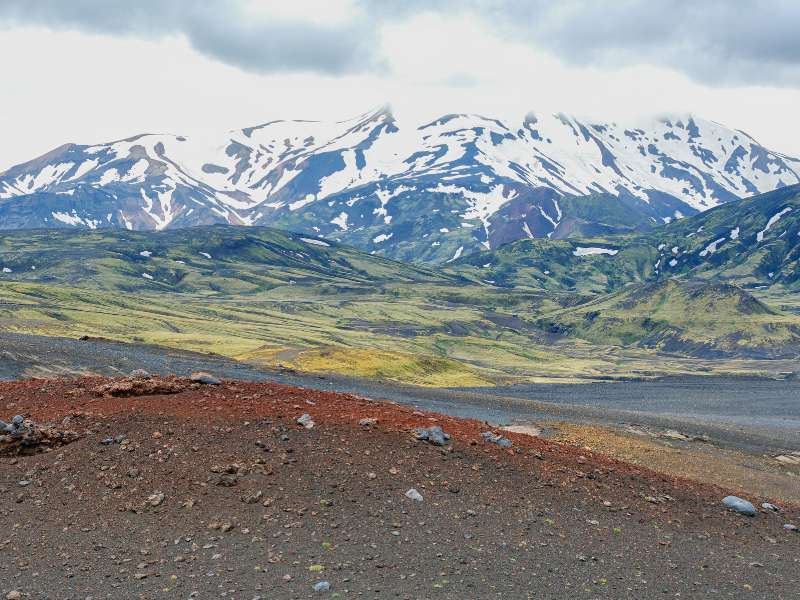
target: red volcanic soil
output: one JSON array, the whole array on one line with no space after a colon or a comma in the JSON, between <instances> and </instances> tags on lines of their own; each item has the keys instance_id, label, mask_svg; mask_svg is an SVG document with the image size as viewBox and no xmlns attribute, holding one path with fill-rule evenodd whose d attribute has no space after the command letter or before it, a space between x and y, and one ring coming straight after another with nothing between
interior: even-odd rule
<instances>
[{"instance_id":1,"label":"red volcanic soil","mask_svg":"<svg viewBox=\"0 0 800 600\"><path fill-rule=\"evenodd\" d=\"M29 381L0 383L0 419L21 414L36 423L79 433L79 440L53 448L0 449L0 598L308 598L312 597L427 598L797 598L800 581L800 535L782 526L799 520L796 509L749 518L725 511L720 503L725 491L695 482L669 477L574 448L519 434L502 433L514 442L509 450L483 440L487 425L352 396L263 383L226 382L216 387L173 378L134 381L89 378L69 381ZM452 439L442 448L414 438L414 429L438 424ZM307 413L316 424L308 430L295 421ZM414 502L404 494L413 487L424 499ZM330 589L313 590L325 581Z\"/></svg>"}]
</instances>

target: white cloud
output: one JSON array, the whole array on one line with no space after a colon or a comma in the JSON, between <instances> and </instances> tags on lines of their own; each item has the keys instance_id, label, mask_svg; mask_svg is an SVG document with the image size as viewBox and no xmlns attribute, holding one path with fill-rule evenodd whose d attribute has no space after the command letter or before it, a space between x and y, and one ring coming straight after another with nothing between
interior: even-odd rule
<instances>
[{"instance_id":1,"label":"white cloud","mask_svg":"<svg viewBox=\"0 0 800 600\"><path fill-rule=\"evenodd\" d=\"M800 157L800 142L793 127L800 90L791 88L705 86L676 71L657 66L575 66L515 38L497 35L487 22L471 14L448 18L432 12L387 25L378 31L386 69L380 73L338 75L249 73L202 55L182 36L156 38L116 37L33 28L0 29L0 55L15 58L4 62L3 110L0 114L4 142L0 148L0 170L68 142L95 143L147 132L199 134L248 126L275 119L305 118L344 119L389 101L401 118L405 114L431 119L452 112L475 112L502 118L521 118L526 112L565 112L591 118L630 121L646 115L665 112L689 112L745 130L772 149ZM359 9L356 3L340 0L329 13L321 9L313 18L334 18ZM295 8L285 7L287 19Z\"/></svg>"}]
</instances>

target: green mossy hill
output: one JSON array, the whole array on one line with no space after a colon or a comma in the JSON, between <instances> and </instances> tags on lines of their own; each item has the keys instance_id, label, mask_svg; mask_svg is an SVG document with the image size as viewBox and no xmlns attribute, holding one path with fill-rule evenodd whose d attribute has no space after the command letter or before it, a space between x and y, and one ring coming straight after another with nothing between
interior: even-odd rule
<instances>
[{"instance_id":1,"label":"green mossy hill","mask_svg":"<svg viewBox=\"0 0 800 600\"><path fill-rule=\"evenodd\" d=\"M700 214L668 223L644 233L564 240L518 240L493 251L466 256L452 264L454 270L475 280L494 282L496 286L549 290L572 290L600 293L614 291L627 284L657 281L678 277L730 283L752 290L775 287L794 292L800 289L800 186L795 185L740 201L728 203Z\"/></svg>"},{"instance_id":2,"label":"green mossy hill","mask_svg":"<svg viewBox=\"0 0 800 600\"><path fill-rule=\"evenodd\" d=\"M773 358L797 356L800 352L800 317L775 310L744 290L733 285L695 280L669 280L659 282L630 286L621 291L597 298L587 303L555 313L539 321L546 330L583 339L597 344L648 348L665 352L706 358L725 357Z\"/></svg>"}]
</instances>

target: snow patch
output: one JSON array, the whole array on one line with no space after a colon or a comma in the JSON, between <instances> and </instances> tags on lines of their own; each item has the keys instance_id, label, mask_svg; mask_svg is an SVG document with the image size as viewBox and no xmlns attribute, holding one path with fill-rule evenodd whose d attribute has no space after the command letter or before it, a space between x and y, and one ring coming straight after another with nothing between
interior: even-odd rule
<instances>
[{"instance_id":1,"label":"snow patch","mask_svg":"<svg viewBox=\"0 0 800 600\"><path fill-rule=\"evenodd\" d=\"M579 247L574 249L573 255L579 257L595 255L603 255L603 254L612 256L617 254L618 250L611 249L599 247Z\"/></svg>"},{"instance_id":2,"label":"snow patch","mask_svg":"<svg viewBox=\"0 0 800 600\"><path fill-rule=\"evenodd\" d=\"M292 202L288 205L289 211L295 211L315 201L316 197L312 194L307 194L304 199L298 201Z\"/></svg>"},{"instance_id":3,"label":"snow patch","mask_svg":"<svg viewBox=\"0 0 800 600\"><path fill-rule=\"evenodd\" d=\"M330 244L322 240L310 238L301 237L300 240L308 244L326 247L330 247Z\"/></svg>"},{"instance_id":4,"label":"snow patch","mask_svg":"<svg viewBox=\"0 0 800 600\"><path fill-rule=\"evenodd\" d=\"M757 233L757 242L763 241L764 235L774 224L778 222L783 215L791 211L791 207L787 207L782 210L771 217L767 223L764 229Z\"/></svg>"},{"instance_id":5,"label":"snow patch","mask_svg":"<svg viewBox=\"0 0 800 600\"><path fill-rule=\"evenodd\" d=\"M338 217L331 220L330 223L338 226L341 230L346 231L348 230L348 224L347 226L348 217L347 213L341 212Z\"/></svg>"},{"instance_id":6,"label":"snow patch","mask_svg":"<svg viewBox=\"0 0 800 600\"><path fill-rule=\"evenodd\" d=\"M712 242L706 246L704 250L699 253L701 257L705 257L709 254L712 254L716 252L719 244L723 243L727 238L723 237Z\"/></svg>"},{"instance_id":7,"label":"snow patch","mask_svg":"<svg viewBox=\"0 0 800 600\"><path fill-rule=\"evenodd\" d=\"M456 251L452 258L447 261L448 263L457 260L462 255L464 248L463 246L460 246Z\"/></svg>"}]
</instances>

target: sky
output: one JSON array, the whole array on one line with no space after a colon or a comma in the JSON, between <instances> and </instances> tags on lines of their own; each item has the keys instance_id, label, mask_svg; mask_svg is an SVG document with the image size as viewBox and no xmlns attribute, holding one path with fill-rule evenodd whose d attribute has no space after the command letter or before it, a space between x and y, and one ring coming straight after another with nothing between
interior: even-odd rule
<instances>
[{"instance_id":1,"label":"sky","mask_svg":"<svg viewBox=\"0 0 800 600\"><path fill-rule=\"evenodd\" d=\"M3 82L0 98L0 171L68 142L95 144L146 132L199 135L250 126L277 119L346 119L389 103L400 123L434 118L449 113L472 112L512 121L530 112L563 112L590 120L635 123L662 114L689 113L746 131L772 150L800 157L800 128L797 120L800 104L800 0L791 0L355 0L0 0L0 48Z\"/></svg>"}]
</instances>

